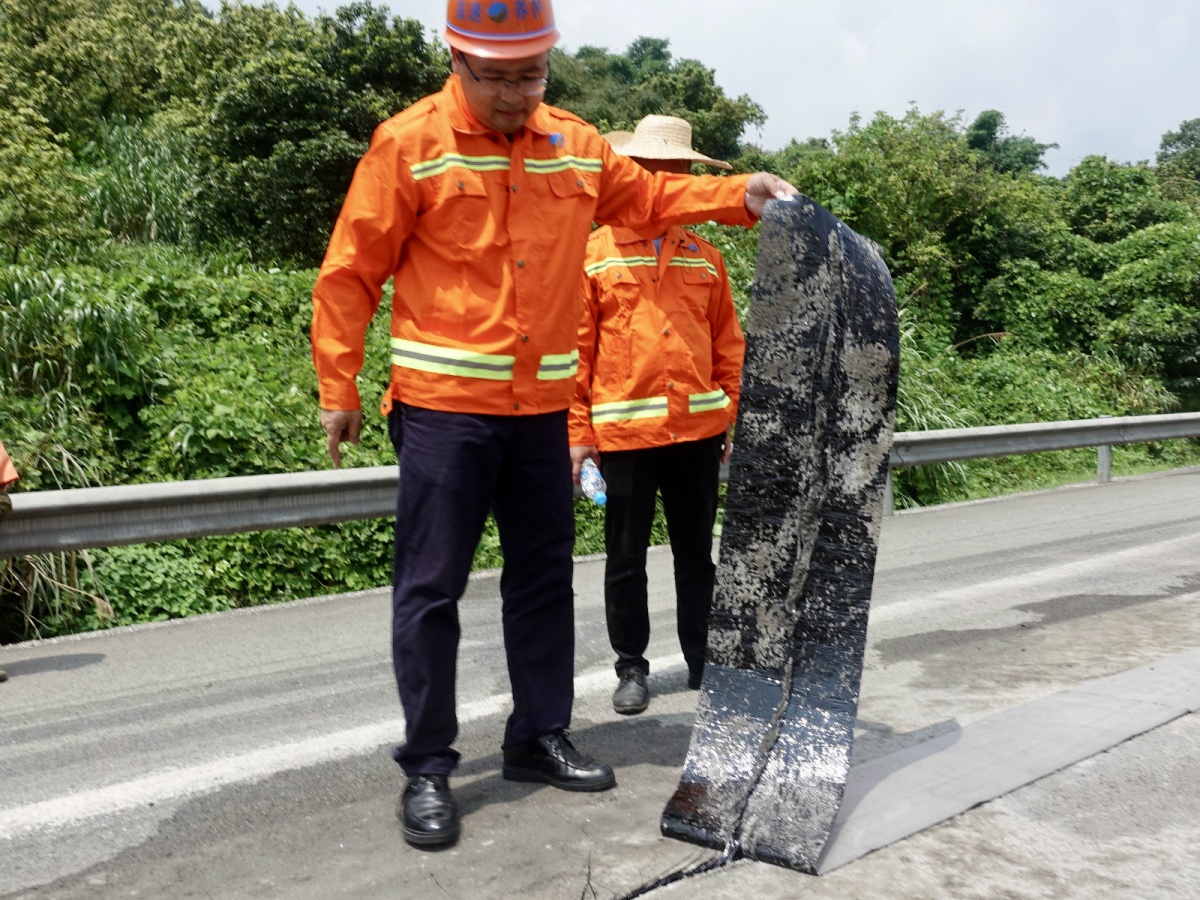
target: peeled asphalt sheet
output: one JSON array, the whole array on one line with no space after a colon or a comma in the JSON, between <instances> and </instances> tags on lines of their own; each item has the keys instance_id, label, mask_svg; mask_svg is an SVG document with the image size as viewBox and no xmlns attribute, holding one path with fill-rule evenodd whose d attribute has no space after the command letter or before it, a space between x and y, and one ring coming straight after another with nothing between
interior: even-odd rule
<instances>
[{"instance_id":1,"label":"peeled asphalt sheet","mask_svg":"<svg viewBox=\"0 0 1200 900\"><path fill-rule=\"evenodd\" d=\"M424 853L403 845L394 813L402 779L389 754L400 727L386 654L387 595L378 592L0 649L0 662L14 677L0 691L0 896L38 898L325 898L617 898L637 895L721 900L747 897L1075 897L1196 898L1200 876L1200 680L1200 471L1175 476L897 516L885 524L855 749L845 800L818 877L746 860L666 883L718 854L659 834L659 817L679 778L697 705L673 641L669 553L653 552L654 632L651 708L639 717L618 717L608 701L614 683L603 635L599 560L577 563L579 635L575 739L582 750L615 765L619 787L601 794L574 794L501 780L499 748L507 697L486 577L476 580L464 608L462 764L452 783L464 814L462 840L450 849Z\"/></svg>"}]
</instances>

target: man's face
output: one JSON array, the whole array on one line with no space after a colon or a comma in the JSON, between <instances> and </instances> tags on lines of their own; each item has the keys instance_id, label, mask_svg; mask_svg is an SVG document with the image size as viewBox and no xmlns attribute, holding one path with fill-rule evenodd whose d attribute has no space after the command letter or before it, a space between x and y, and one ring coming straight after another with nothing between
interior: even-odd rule
<instances>
[{"instance_id":1,"label":"man's face","mask_svg":"<svg viewBox=\"0 0 1200 900\"><path fill-rule=\"evenodd\" d=\"M507 136L520 128L541 102L543 93L531 96L521 93L516 83L547 77L548 73L548 53L521 59L486 59L454 52L453 69L459 75L465 97L472 113L483 125Z\"/></svg>"},{"instance_id":2,"label":"man's face","mask_svg":"<svg viewBox=\"0 0 1200 900\"><path fill-rule=\"evenodd\" d=\"M630 157L644 168L653 173L658 172L664 172L676 174L690 174L691 168L691 162L687 160L670 160L648 159L636 157Z\"/></svg>"}]
</instances>

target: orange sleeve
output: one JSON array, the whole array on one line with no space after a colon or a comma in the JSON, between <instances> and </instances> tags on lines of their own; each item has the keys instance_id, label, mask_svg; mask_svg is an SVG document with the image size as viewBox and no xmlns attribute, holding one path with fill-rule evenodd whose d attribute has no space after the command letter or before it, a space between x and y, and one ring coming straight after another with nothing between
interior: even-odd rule
<instances>
[{"instance_id":1,"label":"orange sleeve","mask_svg":"<svg viewBox=\"0 0 1200 900\"><path fill-rule=\"evenodd\" d=\"M745 339L737 317L726 267L718 250L711 254L719 272L720 288L711 302L708 315L712 336L712 372L714 378L732 402L728 409L731 424L736 420L740 391L740 384L745 352Z\"/></svg>"},{"instance_id":2,"label":"orange sleeve","mask_svg":"<svg viewBox=\"0 0 1200 900\"><path fill-rule=\"evenodd\" d=\"M730 225L752 225L756 220L745 207L745 196L749 175L724 176L657 173L651 174L630 158L616 155L607 142L602 140L603 176L596 217L601 224L620 224L646 237L657 237L672 225L694 224L711 220Z\"/></svg>"},{"instance_id":3,"label":"orange sleeve","mask_svg":"<svg viewBox=\"0 0 1200 900\"><path fill-rule=\"evenodd\" d=\"M415 226L418 206L418 192L396 138L382 126L375 133L370 147L358 164L337 221L314 288L311 339L314 364L317 372L321 408L336 410L354 410L362 406L355 379L362 368L366 330L380 302L383 285L398 267L403 245Z\"/></svg>"},{"instance_id":4,"label":"orange sleeve","mask_svg":"<svg viewBox=\"0 0 1200 900\"><path fill-rule=\"evenodd\" d=\"M0 442L0 488L5 488L19 479L17 472L2 442Z\"/></svg>"},{"instance_id":5,"label":"orange sleeve","mask_svg":"<svg viewBox=\"0 0 1200 900\"><path fill-rule=\"evenodd\" d=\"M574 446L595 446L597 442L591 423L591 388L598 333L597 323L599 312L599 304L594 281L583 273L583 310L578 329L578 347L579 355L575 395L568 413L569 445Z\"/></svg>"}]
</instances>

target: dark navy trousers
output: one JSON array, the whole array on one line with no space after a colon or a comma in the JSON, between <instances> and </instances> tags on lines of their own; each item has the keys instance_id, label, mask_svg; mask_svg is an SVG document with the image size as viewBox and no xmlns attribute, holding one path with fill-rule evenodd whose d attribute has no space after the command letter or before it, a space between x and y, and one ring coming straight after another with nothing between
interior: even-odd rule
<instances>
[{"instance_id":1,"label":"dark navy trousers","mask_svg":"<svg viewBox=\"0 0 1200 900\"><path fill-rule=\"evenodd\" d=\"M406 721L405 741L393 754L407 775L451 773L460 755L451 748L457 736L455 677L460 630L457 602L464 592L473 559L489 510L497 522L504 562L500 585L503 635L513 700L503 744L506 748L569 725L573 696L574 636L572 577L574 530L573 493L565 411L541 415L499 416L444 412L397 404L389 415L389 428L400 466L394 551L393 592L393 657L398 690Z\"/></svg>"},{"instance_id":2,"label":"dark navy trousers","mask_svg":"<svg viewBox=\"0 0 1200 900\"><path fill-rule=\"evenodd\" d=\"M650 639L646 563L657 493L661 494L674 565L677 629L680 645L691 673L703 671L709 618L716 570L712 558L712 533L717 510L720 464L725 432L709 438L660 447L601 453L601 469L606 482L605 533L606 547L605 592L606 621L611 645L618 656L614 665L619 676L630 670L649 671L645 653Z\"/></svg>"}]
</instances>

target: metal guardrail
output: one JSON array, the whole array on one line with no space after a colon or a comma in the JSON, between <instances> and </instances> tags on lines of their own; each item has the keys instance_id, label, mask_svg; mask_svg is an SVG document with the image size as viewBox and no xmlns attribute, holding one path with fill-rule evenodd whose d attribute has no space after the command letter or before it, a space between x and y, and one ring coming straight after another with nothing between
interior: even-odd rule
<instances>
[{"instance_id":1,"label":"metal guardrail","mask_svg":"<svg viewBox=\"0 0 1200 900\"><path fill-rule=\"evenodd\" d=\"M1200 412L1134 417L1103 417L1094 419L902 433L896 435L889 461L891 469L964 460L1093 447L1098 447L1097 481L1104 484L1111 480L1112 446L1161 440L1200 437ZM890 470L884 502L885 515L890 515L894 505Z\"/></svg>"},{"instance_id":2,"label":"metal guardrail","mask_svg":"<svg viewBox=\"0 0 1200 900\"><path fill-rule=\"evenodd\" d=\"M1103 417L1098 419L928 431L897 434L889 460L892 468L1056 450L1107 446L1200 436L1200 412L1136 417Z\"/></svg>"},{"instance_id":3,"label":"metal guardrail","mask_svg":"<svg viewBox=\"0 0 1200 900\"><path fill-rule=\"evenodd\" d=\"M0 558L46 553L386 517L393 514L399 472L396 466L12 494L13 512L0 523ZM1115 445L1200 436L1200 412L903 433L896 434L890 456L891 468L1076 448L1100 447L1099 481L1107 481L1104 449ZM891 509L890 484L885 509Z\"/></svg>"}]
</instances>

